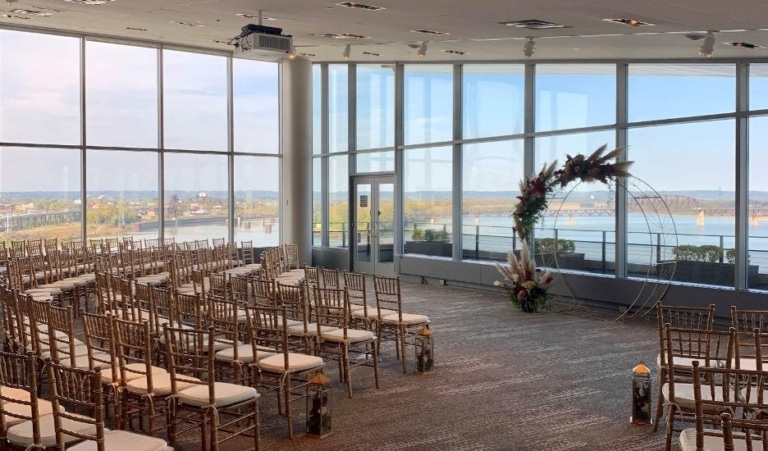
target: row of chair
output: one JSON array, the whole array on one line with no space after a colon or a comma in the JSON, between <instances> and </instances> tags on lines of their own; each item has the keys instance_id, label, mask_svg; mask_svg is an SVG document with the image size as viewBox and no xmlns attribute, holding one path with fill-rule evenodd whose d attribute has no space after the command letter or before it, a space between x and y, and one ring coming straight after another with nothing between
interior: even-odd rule
<instances>
[{"instance_id":1,"label":"row of chair","mask_svg":"<svg viewBox=\"0 0 768 451\"><path fill-rule=\"evenodd\" d=\"M763 373L764 348L768 343L767 323L768 311L731 308L731 323L728 329L715 329L715 306L700 307L672 306L658 303L656 308L659 336L659 354L657 360L659 371L659 384L657 405L654 417L654 431L658 428L662 415L666 414L665 450L671 450L673 433L680 431L679 443L682 449L722 449L724 433L722 429L703 429L703 423L723 424L719 415L709 415L716 410L727 411L732 414L730 419L737 423L741 419L735 415L764 410L762 387L767 373ZM744 435L731 435L730 439L744 444ZM695 423L695 428L683 429L679 426L686 423ZM709 384L707 390L701 391L702 384ZM698 389L696 377L700 377Z\"/></svg>"}]
</instances>

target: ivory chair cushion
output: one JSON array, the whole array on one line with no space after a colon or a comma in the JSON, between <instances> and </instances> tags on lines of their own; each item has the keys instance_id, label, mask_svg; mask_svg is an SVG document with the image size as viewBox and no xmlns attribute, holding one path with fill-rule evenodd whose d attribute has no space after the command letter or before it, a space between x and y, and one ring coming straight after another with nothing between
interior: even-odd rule
<instances>
[{"instance_id":1,"label":"ivory chair cushion","mask_svg":"<svg viewBox=\"0 0 768 451\"><path fill-rule=\"evenodd\" d=\"M122 430L105 431L105 449L111 451L163 451L167 449L167 444L164 440L149 436L130 432ZM98 451L97 443L91 440L82 442L67 449L71 451Z\"/></svg>"},{"instance_id":2,"label":"ivory chair cushion","mask_svg":"<svg viewBox=\"0 0 768 451\"><path fill-rule=\"evenodd\" d=\"M10 402L4 402L0 414L4 415L7 426L11 426L22 423L26 421L12 416L5 416L5 412L31 417L31 409L28 405ZM0 387L0 391L4 396L24 402L30 402L30 393L23 389L8 387ZM40 416L49 415L53 412L52 402L38 398L38 411Z\"/></svg>"},{"instance_id":3,"label":"ivory chair cushion","mask_svg":"<svg viewBox=\"0 0 768 451\"><path fill-rule=\"evenodd\" d=\"M108 384L112 382L112 369L108 367L106 368L101 368L101 381ZM131 369L145 371L145 363L132 363L125 366L126 369ZM129 381L143 377L141 374L128 371L126 371L126 379ZM163 368L152 366L151 371L153 375L160 375L168 372ZM120 368L117 368L117 379L120 380Z\"/></svg>"},{"instance_id":4,"label":"ivory chair cushion","mask_svg":"<svg viewBox=\"0 0 768 451\"><path fill-rule=\"evenodd\" d=\"M679 451L696 451L696 428L687 428L680 433L679 442ZM723 445L722 430L716 430L704 429L707 431L719 434L721 436L704 435L704 450L723 450ZM746 451L747 449L745 438L743 434L734 433L733 439L735 451ZM762 441L753 438L752 449L757 450L762 449Z\"/></svg>"},{"instance_id":5,"label":"ivory chair cushion","mask_svg":"<svg viewBox=\"0 0 768 451\"><path fill-rule=\"evenodd\" d=\"M79 355L75 357L75 368L86 369L90 369L90 362L89 357L86 353L86 355ZM94 353L94 358L100 361L106 360L110 359L110 355L103 353ZM71 356L65 356L60 363L64 366L70 367L71 362Z\"/></svg>"},{"instance_id":6,"label":"ivory chair cushion","mask_svg":"<svg viewBox=\"0 0 768 451\"><path fill-rule=\"evenodd\" d=\"M402 323L408 325L416 324L425 323L429 321L428 317L424 315L410 314L402 313ZM397 324L400 319L396 312L394 315L383 316L381 320L383 324Z\"/></svg>"},{"instance_id":7,"label":"ivory chair cushion","mask_svg":"<svg viewBox=\"0 0 768 451\"><path fill-rule=\"evenodd\" d=\"M284 354L278 354L258 361L257 366L264 371L276 373L288 372L290 373L303 371L315 368L322 368L325 364L321 357L289 352L288 355L288 362L289 368L285 369Z\"/></svg>"},{"instance_id":8,"label":"ivory chair cushion","mask_svg":"<svg viewBox=\"0 0 768 451\"><path fill-rule=\"evenodd\" d=\"M26 421L8 429L7 434L8 440L15 444L27 447L33 444L33 430L31 421ZM46 448L57 446L53 414L48 415L41 416L39 420L40 425L41 443ZM89 435L96 435L96 426L94 425L66 418L62 418L62 427L68 430ZM65 434L63 438L65 443L70 443L81 439ZM89 419L88 417L73 414L73 416Z\"/></svg>"},{"instance_id":9,"label":"ivory chair cushion","mask_svg":"<svg viewBox=\"0 0 768 451\"><path fill-rule=\"evenodd\" d=\"M379 315L377 307L369 307L368 312L367 319L375 320L378 319L378 315ZM354 318L364 318L364 311L361 309L351 311L351 316ZM381 312L382 317L386 317L390 315L397 314L395 310L382 309Z\"/></svg>"},{"instance_id":10,"label":"ivory chair cushion","mask_svg":"<svg viewBox=\"0 0 768 451\"><path fill-rule=\"evenodd\" d=\"M373 332L365 330L351 329L347 329L347 341L350 343L354 343L372 340L375 336ZM338 342L343 341L343 329L333 330L334 331L324 332L321 336L323 340Z\"/></svg>"},{"instance_id":11,"label":"ivory chair cushion","mask_svg":"<svg viewBox=\"0 0 768 451\"><path fill-rule=\"evenodd\" d=\"M168 372L152 376L153 388L153 394L156 396L163 396L171 394L171 376ZM143 395L147 394L147 384L148 382L146 377L141 377L127 382L125 387L129 392ZM181 391L194 385L192 382L199 382L199 378L183 375L177 375L177 390ZM184 381L190 381L190 383L182 382Z\"/></svg>"},{"instance_id":12,"label":"ivory chair cushion","mask_svg":"<svg viewBox=\"0 0 768 451\"><path fill-rule=\"evenodd\" d=\"M214 382L214 388L216 396L214 407L225 407L259 397L260 396L255 388L241 385L223 382ZM207 384L202 385L195 385L189 388L179 391L176 396L179 402L186 404L200 407L209 405L209 388Z\"/></svg>"},{"instance_id":13,"label":"ivory chair cushion","mask_svg":"<svg viewBox=\"0 0 768 451\"><path fill-rule=\"evenodd\" d=\"M243 363L254 363L253 348L251 344L242 344L237 347L238 355L238 360ZM226 362L234 362L234 346L226 349L216 352L215 357L215 361ZM262 346L258 346L256 360L260 360L275 355L276 351L267 347Z\"/></svg>"},{"instance_id":14,"label":"ivory chair cushion","mask_svg":"<svg viewBox=\"0 0 768 451\"><path fill-rule=\"evenodd\" d=\"M302 322L295 326L288 326L288 331L289 335L296 336L301 336L304 332L304 327ZM313 336L317 335L317 323L307 323L307 331L308 335ZM338 328L331 326L322 326L322 332L328 332L333 330L337 330Z\"/></svg>"},{"instance_id":15,"label":"ivory chair cushion","mask_svg":"<svg viewBox=\"0 0 768 451\"><path fill-rule=\"evenodd\" d=\"M675 400L669 400L669 384L664 384L662 387L662 393L665 399L676 402L681 408L691 410L695 409L695 405L693 384L683 383L675 383ZM706 401L711 401L711 395L709 390L702 388L702 399ZM722 401L722 393L720 390L716 390L715 397L715 401Z\"/></svg>"},{"instance_id":16,"label":"ivory chair cushion","mask_svg":"<svg viewBox=\"0 0 768 451\"><path fill-rule=\"evenodd\" d=\"M692 362L698 360L701 367L707 366L705 364L705 360L700 358L691 358L675 356L674 358L676 366L681 366L688 367L692 368ZM661 362L661 354L657 354L656 363L659 368L667 365L667 362ZM753 370L754 368L754 361L753 363ZM733 365L732 368L736 368ZM745 358L741 360L746 360Z\"/></svg>"},{"instance_id":17,"label":"ivory chair cushion","mask_svg":"<svg viewBox=\"0 0 768 451\"><path fill-rule=\"evenodd\" d=\"M85 356L87 360L87 354L88 352L86 344L76 344L75 346L74 353L76 357ZM70 356L69 355L69 348L66 344L58 343L60 345L56 348L59 350L60 358L68 360ZM44 359L51 357L50 349L46 349L41 353L41 357Z\"/></svg>"}]
</instances>

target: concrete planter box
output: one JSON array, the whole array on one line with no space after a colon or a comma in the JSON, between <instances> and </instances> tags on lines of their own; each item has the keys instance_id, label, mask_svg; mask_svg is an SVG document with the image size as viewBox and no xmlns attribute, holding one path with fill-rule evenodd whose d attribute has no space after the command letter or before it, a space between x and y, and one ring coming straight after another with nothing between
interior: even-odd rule
<instances>
[{"instance_id":1,"label":"concrete planter box","mask_svg":"<svg viewBox=\"0 0 768 451\"><path fill-rule=\"evenodd\" d=\"M453 244L451 243L419 241L405 241L405 254L419 254L444 257L452 257L452 252Z\"/></svg>"},{"instance_id":2,"label":"concrete planter box","mask_svg":"<svg viewBox=\"0 0 768 451\"><path fill-rule=\"evenodd\" d=\"M567 252L560 252L556 254L551 252L549 253L537 253L534 257L536 265L540 267L546 267L558 269L586 270L585 253ZM515 255L520 259L520 251L515 251Z\"/></svg>"},{"instance_id":3,"label":"concrete planter box","mask_svg":"<svg viewBox=\"0 0 768 451\"><path fill-rule=\"evenodd\" d=\"M657 274L660 279L696 283L727 286L733 286L735 281L734 276L734 265L729 263L719 263L683 260L678 260L675 268L675 261L662 261L657 264ZM756 280L758 276L759 265L748 265L748 274L749 280Z\"/></svg>"}]
</instances>

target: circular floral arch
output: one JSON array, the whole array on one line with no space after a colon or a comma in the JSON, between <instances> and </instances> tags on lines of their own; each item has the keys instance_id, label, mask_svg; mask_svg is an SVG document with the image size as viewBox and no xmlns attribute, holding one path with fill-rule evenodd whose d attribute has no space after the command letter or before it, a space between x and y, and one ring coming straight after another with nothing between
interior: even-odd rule
<instances>
[{"instance_id":1,"label":"circular floral arch","mask_svg":"<svg viewBox=\"0 0 768 451\"><path fill-rule=\"evenodd\" d=\"M557 188L563 188L573 181L608 183L617 178L630 177L628 169L634 163L630 161L616 162L608 162L625 153L624 146L605 154L607 146L605 144L587 157L581 154L572 157L568 155L563 168L556 170L557 161L543 167L539 173L534 176L523 179L520 183L520 196L513 212L514 230L523 242L519 258L512 250L508 254L508 266L497 265L498 270L506 280L495 284L502 286L509 292L512 303L524 311L535 312L548 306L548 298L547 289L554 279L549 271L543 272L536 269L535 262L528 249L528 244L535 226L549 206L547 196Z\"/></svg>"},{"instance_id":2,"label":"circular floral arch","mask_svg":"<svg viewBox=\"0 0 768 451\"><path fill-rule=\"evenodd\" d=\"M562 188L574 181L607 183L615 178L630 177L628 169L634 163L630 161L609 163L609 161L623 154L626 148L621 147L605 154L607 145L603 145L587 157L579 153L573 157L568 155L563 168L556 170L557 161L552 162L549 166L545 165L537 175L521 180L519 185L521 194L517 197L518 201L513 212L514 229L523 242L528 242L536 223L540 220L548 206L547 196L556 188Z\"/></svg>"}]
</instances>

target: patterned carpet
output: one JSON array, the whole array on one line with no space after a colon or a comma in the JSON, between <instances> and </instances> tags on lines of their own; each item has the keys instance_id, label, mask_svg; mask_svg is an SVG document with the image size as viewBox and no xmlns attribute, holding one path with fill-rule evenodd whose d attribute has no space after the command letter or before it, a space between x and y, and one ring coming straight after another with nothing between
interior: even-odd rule
<instances>
[{"instance_id":1,"label":"patterned carpet","mask_svg":"<svg viewBox=\"0 0 768 451\"><path fill-rule=\"evenodd\" d=\"M403 283L405 310L430 315L436 350L435 373L428 376L411 375L414 365L411 347L409 374L403 374L392 347L383 346L380 370L381 389L375 390L370 368L352 369L354 399L346 399L343 385L339 383L335 364L328 366L327 373L334 381L333 436L320 440L302 436L288 441L285 419L277 416L274 393L266 393L261 397L262 450L612 450L655 450L663 448L663 427L654 433L651 426L633 426L629 424L631 393L631 369L643 359L654 372L654 406L655 410L657 334L654 320L635 320L619 324L609 316L586 312L528 314L516 310L501 294L454 287ZM222 448L229 450L249 449L245 441L235 440ZM294 431L303 431L303 413L295 417ZM199 444L189 442L177 449L190 450L199 449ZM297 404L297 410L302 413L305 406Z\"/></svg>"}]
</instances>

